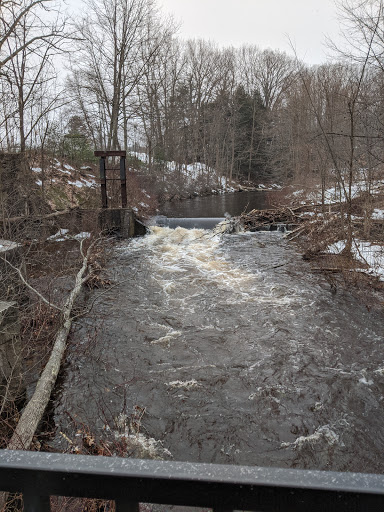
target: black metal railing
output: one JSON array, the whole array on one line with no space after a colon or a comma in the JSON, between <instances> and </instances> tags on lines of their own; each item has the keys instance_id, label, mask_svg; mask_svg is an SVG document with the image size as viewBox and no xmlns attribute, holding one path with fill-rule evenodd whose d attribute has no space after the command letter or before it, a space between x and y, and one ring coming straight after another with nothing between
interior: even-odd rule
<instances>
[{"instance_id":1,"label":"black metal railing","mask_svg":"<svg viewBox=\"0 0 384 512\"><path fill-rule=\"evenodd\" d=\"M346 473L225 465L219 465L72 455L18 451L0 450L0 491L23 493L25 512L49 512L49 495L115 500L117 512L138 512L140 503L151 503L211 508L215 511L243 510L265 512L289 511L300 512L367 512L384 510L384 476L375 474Z\"/></svg>"}]
</instances>

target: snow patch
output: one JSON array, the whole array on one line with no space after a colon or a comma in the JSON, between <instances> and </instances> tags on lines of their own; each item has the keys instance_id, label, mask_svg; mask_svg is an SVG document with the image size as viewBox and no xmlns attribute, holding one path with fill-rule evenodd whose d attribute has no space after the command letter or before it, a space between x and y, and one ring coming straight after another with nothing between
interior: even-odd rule
<instances>
[{"instance_id":1,"label":"snow patch","mask_svg":"<svg viewBox=\"0 0 384 512\"><path fill-rule=\"evenodd\" d=\"M384 220L384 210L380 209L374 209L373 213L372 214L372 219L377 220Z\"/></svg>"},{"instance_id":2,"label":"snow patch","mask_svg":"<svg viewBox=\"0 0 384 512\"><path fill-rule=\"evenodd\" d=\"M361 269L362 272L368 273L379 277L379 279L384 281L384 247L370 242L355 239L352 248L352 253L355 259L363 264L368 265L369 269ZM345 247L346 241L341 240L327 247L327 252L334 254L340 254Z\"/></svg>"},{"instance_id":3,"label":"snow patch","mask_svg":"<svg viewBox=\"0 0 384 512\"><path fill-rule=\"evenodd\" d=\"M68 184L73 185L79 188L83 188L81 187L85 186L84 183L78 180L74 181L76 182L70 181L68 181Z\"/></svg>"},{"instance_id":4,"label":"snow patch","mask_svg":"<svg viewBox=\"0 0 384 512\"><path fill-rule=\"evenodd\" d=\"M91 237L91 233L87 232L81 232L71 237L77 240L79 240L86 239Z\"/></svg>"},{"instance_id":5,"label":"snow patch","mask_svg":"<svg viewBox=\"0 0 384 512\"><path fill-rule=\"evenodd\" d=\"M64 240L66 238L62 238L58 239L58 237L62 237L68 233L69 231L69 229L59 229L59 230L56 234L52 235L51 236L47 238L47 240L51 240L60 241Z\"/></svg>"},{"instance_id":6,"label":"snow patch","mask_svg":"<svg viewBox=\"0 0 384 512\"><path fill-rule=\"evenodd\" d=\"M62 241L69 240L73 239L80 240L86 239L91 237L91 233L87 232L81 232L75 235L69 235L69 229L60 229L57 233L47 238L47 240Z\"/></svg>"}]
</instances>

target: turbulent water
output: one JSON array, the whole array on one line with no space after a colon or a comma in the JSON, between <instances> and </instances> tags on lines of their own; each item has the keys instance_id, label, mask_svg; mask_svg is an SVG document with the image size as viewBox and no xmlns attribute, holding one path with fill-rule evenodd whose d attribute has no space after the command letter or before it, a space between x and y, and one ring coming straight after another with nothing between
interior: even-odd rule
<instances>
[{"instance_id":1,"label":"turbulent water","mask_svg":"<svg viewBox=\"0 0 384 512\"><path fill-rule=\"evenodd\" d=\"M372 312L347 292L332 289L322 276L311 274L309 267L279 233L224 235L197 229L191 230L154 227L149 235L116 246L108 269L115 286L91 296L90 302L97 298L90 316L80 321L73 340L82 340L71 349L60 395L56 402L55 421L61 434L56 441L65 449L66 436L72 440L79 425L87 424L100 433L119 429L117 419L140 413L139 439L152 441L154 452L161 444L176 460L353 471L380 472L384 470L383 450L384 446L383 397L384 388L383 314Z\"/></svg>"}]
</instances>

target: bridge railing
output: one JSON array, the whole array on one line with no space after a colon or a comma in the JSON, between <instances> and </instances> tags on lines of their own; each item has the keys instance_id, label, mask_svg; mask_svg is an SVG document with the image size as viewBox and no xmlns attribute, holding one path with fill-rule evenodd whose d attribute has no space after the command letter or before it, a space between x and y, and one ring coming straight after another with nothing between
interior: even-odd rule
<instances>
[{"instance_id":1,"label":"bridge railing","mask_svg":"<svg viewBox=\"0 0 384 512\"><path fill-rule=\"evenodd\" d=\"M218 512L237 510L268 512L354 512L359 511L364 512L384 510L384 476L375 474L346 473L223 465L115 458L17 451L0 450L0 491L23 493L25 512L45 512L50 510L49 496L82 497L115 500L117 512L138 512L140 503L150 503L210 508Z\"/></svg>"}]
</instances>

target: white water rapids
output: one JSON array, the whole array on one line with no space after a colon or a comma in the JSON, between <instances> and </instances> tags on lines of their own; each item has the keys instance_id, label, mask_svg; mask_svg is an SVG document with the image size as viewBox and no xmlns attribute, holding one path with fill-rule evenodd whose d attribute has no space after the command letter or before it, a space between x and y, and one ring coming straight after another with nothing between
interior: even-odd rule
<instances>
[{"instance_id":1,"label":"white water rapids","mask_svg":"<svg viewBox=\"0 0 384 512\"><path fill-rule=\"evenodd\" d=\"M119 244L114 250L108 273L117 285L107 290L94 292L93 300L100 294L89 317L79 321L55 413L56 425L71 439L74 435L74 421L89 425L102 437L118 428L113 424L120 415L130 416L136 406L145 411L140 422L140 434L145 439L155 439L178 460L357 471L384 471L382 453L384 444L383 397L384 390L383 313L369 310L359 300L340 288L335 295L323 277L312 274L309 267L279 233L224 235L197 229L191 230L154 227L148 236ZM90 350L82 350L76 340L90 340L93 333L98 341ZM58 445L65 448L65 439L57 439Z\"/></svg>"}]
</instances>

